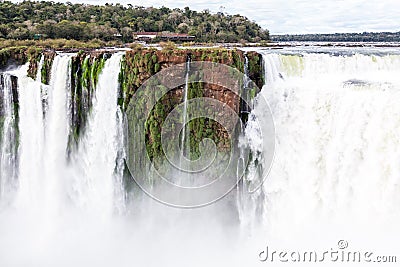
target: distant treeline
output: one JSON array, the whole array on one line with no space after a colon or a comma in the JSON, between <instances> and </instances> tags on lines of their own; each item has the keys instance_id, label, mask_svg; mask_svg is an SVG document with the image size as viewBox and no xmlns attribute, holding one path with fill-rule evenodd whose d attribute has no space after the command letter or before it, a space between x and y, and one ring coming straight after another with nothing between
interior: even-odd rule
<instances>
[{"instance_id":1,"label":"distant treeline","mask_svg":"<svg viewBox=\"0 0 400 267\"><path fill-rule=\"evenodd\" d=\"M362 33L346 33L324 34L316 34L294 35L271 35L271 41L279 41L283 42L292 41L304 41L327 42L400 42L400 32L378 32L380 33L372 32L366 32Z\"/></svg>"},{"instance_id":2,"label":"distant treeline","mask_svg":"<svg viewBox=\"0 0 400 267\"><path fill-rule=\"evenodd\" d=\"M124 42L131 42L133 38L133 32L161 32L184 33L195 36L197 42L256 42L269 40L269 32L242 15L230 15L220 12L213 14L208 10L199 12L191 10L187 7L183 9L170 9L166 7L156 8L151 7L147 8L138 6L115 4L96 5L64 3L56 3L52 1L43 1L39 2L27 1L16 3L5 1L0 3L0 38L22 40L31 39L35 37L56 39L55 38L73 39L81 41L96 39L107 41L117 38Z\"/></svg>"}]
</instances>

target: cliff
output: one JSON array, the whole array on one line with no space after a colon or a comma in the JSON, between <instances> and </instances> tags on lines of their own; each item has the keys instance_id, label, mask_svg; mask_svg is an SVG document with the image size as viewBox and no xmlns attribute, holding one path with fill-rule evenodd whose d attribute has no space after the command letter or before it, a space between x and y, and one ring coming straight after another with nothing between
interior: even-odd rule
<instances>
[{"instance_id":1,"label":"cliff","mask_svg":"<svg viewBox=\"0 0 400 267\"><path fill-rule=\"evenodd\" d=\"M133 96L146 80L163 70L178 64L186 63L189 59L193 62L199 61L214 62L224 64L247 74L256 85L243 91L234 92L215 83L197 82L198 78L195 73L189 73L187 99L204 98L215 99L227 105L240 116L244 108L241 97L248 101L254 97L263 84L262 56L255 52L245 53L241 50L220 48L194 49L183 49L173 48L160 50L156 49L139 47L125 53L121 62L119 79L120 89L118 103L122 110L126 110ZM79 51L72 59L70 69L71 122L70 129L69 147L72 148L77 142L85 126L92 103L92 99L98 78L106 61L115 51L109 50L95 50L91 51ZM132 106L137 111L129 114L139 123L145 125L146 150L151 159L158 158L164 156L161 144L161 129L168 114L184 100L184 84L169 91L163 96L164 89L158 86L151 91L153 95L136 96L135 102ZM31 47L18 47L0 50L0 68L4 68L12 64L17 65L29 62L28 76L35 79L39 70L42 84L49 84L55 51ZM231 148L228 134L220 123L206 118L200 118L190 121L190 158L195 159L200 155L199 144L204 138L213 139L219 151L227 151ZM211 80L216 81L223 80L231 74L223 71L212 72ZM162 95L160 100L152 109L148 110L150 100ZM240 79L236 87L241 88L245 87ZM141 118L143 113L149 113L148 118ZM41 69L39 69L41 59L42 60ZM246 120L245 116L241 117Z\"/></svg>"}]
</instances>

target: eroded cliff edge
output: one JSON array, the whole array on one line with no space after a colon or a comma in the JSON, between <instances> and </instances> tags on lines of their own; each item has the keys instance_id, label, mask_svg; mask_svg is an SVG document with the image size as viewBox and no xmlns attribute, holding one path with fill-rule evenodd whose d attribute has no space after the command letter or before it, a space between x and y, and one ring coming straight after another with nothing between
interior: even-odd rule
<instances>
[{"instance_id":1,"label":"eroded cliff edge","mask_svg":"<svg viewBox=\"0 0 400 267\"><path fill-rule=\"evenodd\" d=\"M248 112L248 108L243 103L243 99L250 101L264 84L262 56L256 52L246 52L236 49L214 48L182 49L177 48L158 50L160 49L139 47L132 50L124 52L121 62L119 80L120 87L118 103L123 111L127 109L132 97L144 83L155 74L172 66L186 63L189 59L193 62L201 61L221 63L236 69L241 72L246 73L256 86L247 89L244 80L237 80L237 86L244 89L237 93L213 83L199 82L191 82L197 80L194 74L189 74L188 93L187 98L211 98L227 105L246 121L246 116L244 111ZM92 103L98 77L107 59L117 51L111 50L93 50L91 51L79 51L72 57L70 69L70 127L69 148L78 144L79 137L85 129L85 125ZM151 159L163 157L163 150L161 146L161 129L168 114L178 105L184 101L184 84L169 91L164 95L163 87L157 87L151 92L155 95L136 96L135 103L130 103L138 111L130 114L145 125L146 150ZM0 69L5 69L13 65L29 64L27 75L33 79L40 77L42 84L49 85L51 77L52 62L57 52L33 47L17 47L0 50ZM205 138L209 138L214 141L219 151L225 151L230 149L229 137L220 123L204 118L200 118L190 122L190 157L195 158L199 156L199 143ZM150 99L161 94L163 95L158 103L150 110L146 110ZM223 80L228 73L213 72L211 80ZM142 113L149 113L149 117L143 118Z\"/></svg>"}]
</instances>

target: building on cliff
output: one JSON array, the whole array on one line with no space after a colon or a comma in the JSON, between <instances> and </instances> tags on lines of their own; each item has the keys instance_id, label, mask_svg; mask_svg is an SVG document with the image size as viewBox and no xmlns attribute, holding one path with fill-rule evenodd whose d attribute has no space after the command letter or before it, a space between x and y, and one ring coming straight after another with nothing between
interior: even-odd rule
<instances>
[{"instance_id":1,"label":"building on cliff","mask_svg":"<svg viewBox=\"0 0 400 267\"><path fill-rule=\"evenodd\" d=\"M145 42L151 41L157 38L158 40L165 41L193 41L195 40L195 36L186 34L181 34L165 32L135 32L133 35L134 39L140 41L147 41Z\"/></svg>"}]
</instances>

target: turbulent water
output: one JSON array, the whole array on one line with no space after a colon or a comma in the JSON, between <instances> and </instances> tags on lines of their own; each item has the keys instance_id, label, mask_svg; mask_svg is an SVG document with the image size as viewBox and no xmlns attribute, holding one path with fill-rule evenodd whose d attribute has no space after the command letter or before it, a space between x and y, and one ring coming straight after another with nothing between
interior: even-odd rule
<instances>
[{"instance_id":1,"label":"turbulent water","mask_svg":"<svg viewBox=\"0 0 400 267\"><path fill-rule=\"evenodd\" d=\"M122 55L118 54L106 61L105 66L97 86L92 110L88 122L88 128L81 140L81 144L73 158L70 168L72 172L78 172L71 176L74 177L74 186L71 190L75 201L78 205L83 207L90 212L97 211L108 217L112 214L115 208L119 210L122 209L124 195L122 190L122 177L121 164L123 152L123 137L122 114L117 104L119 63Z\"/></svg>"},{"instance_id":2,"label":"turbulent water","mask_svg":"<svg viewBox=\"0 0 400 267\"><path fill-rule=\"evenodd\" d=\"M346 52L314 53L296 51L295 53L264 53L266 84L260 94L268 100L274 119L276 131L276 144L274 164L263 187L266 196L263 202L265 227L271 240L278 240L308 247L330 246L335 246L337 240L347 239L355 250L366 246L370 249L385 248L387 252L394 252L394 242L399 236L398 224L400 220L400 142L400 75L400 55L376 55ZM258 144L257 136L249 128L247 134L251 144ZM260 115L266 111L266 106L257 106L253 113Z\"/></svg>"},{"instance_id":3,"label":"turbulent water","mask_svg":"<svg viewBox=\"0 0 400 267\"><path fill-rule=\"evenodd\" d=\"M1 170L0 177L0 199L3 204L9 202L10 195L13 193L15 185L17 173L17 156L16 149L17 151L16 143L17 137L16 128L13 126L16 124L17 116L14 106L14 99L11 76L8 73L0 77L0 95L2 98L2 102L0 106L0 113L2 117L0 121L1 128L0 139L0 166Z\"/></svg>"},{"instance_id":4,"label":"turbulent water","mask_svg":"<svg viewBox=\"0 0 400 267\"><path fill-rule=\"evenodd\" d=\"M59 54L54 58L49 86L41 84L40 71L36 80L27 77L27 66L23 66L3 74L0 90L1 123L0 228L0 266L7 266L206 266L227 266L260 265L259 254L267 245L275 245L282 249L296 248L329 249L342 239L347 240L354 249L381 249L381 254L394 254L399 235L400 205L400 56L382 53L350 52L287 51L276 53L263 51L266 82L258 98L264 97L269 105L256 99L241 143L252 152L253 160L241 189L233 192L222 201L202 209L184 210L168 207L154 201L139 191L127 192L123 184L123 170L125 157L123 115L117 103L119 66L122 55L117 53L107 60L94 91L93 105L88 115L87 125L76 146L68 152L68 139L71 129L70 65L72 54ZM274 163L262 187L253 194L243 195L259 175L268 173L269 168L266 155L271 153L271 148L262 147L262 138L276 138ZM262 136L255 123L266 124L266 114L270 109L274 119L276 136ZM18 77L18 96L19 112L15 114L11 75ZM17 120L18 128L11 127Z\"/></svg>"}]
</instances>

